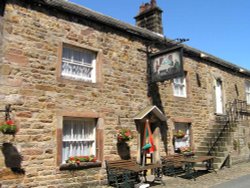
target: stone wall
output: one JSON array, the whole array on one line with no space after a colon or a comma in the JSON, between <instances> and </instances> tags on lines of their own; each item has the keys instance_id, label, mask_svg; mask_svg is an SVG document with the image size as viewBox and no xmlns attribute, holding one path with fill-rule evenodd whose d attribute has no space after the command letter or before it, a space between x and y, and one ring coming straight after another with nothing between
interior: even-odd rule
<instances>
[{"instance_id":1,"label":"stone wall","mask_svg":"<svg viewBox=\"0 0 250 188\"><path fill-rule=\"evenodd\" d=\"M13 143L23 156L24 160L22 165L26 172L25 175L15 175L7 169L3 167L0 178L4 187L12 187L16 186L33 187L75 187L84 186L88 184L96 184L105 182L105 168L94 168L77 171L60 171L57 162L57 130L60 123L60 115L66 112L73 114L77 114L82 112L99 114L102 119L104 134L103 160L119 158L116 146L116 128L122 126L131 128L136 136L137 134L133 117L151 103L147 96L146 64L147 60L146 54L139 49L146 49L142 41L135 37L77 17L63 15L59 12L49 11L43 7L36 7L37 10L16 4L7 4L4 19L3 61L1 65L2 79L0 85L1 109L7 103L12 104L15 109L12 116L20 129L15 138L5 138ZM185 53L184 66L187 76L188 94L187 98L173 97L172 81L167 81L162 84L158 83L162 104L168 120L168 148L170 153L173 149L171 140L174 122L191 122L193 134L193 144L196 149L204 137L208 128L213 124L215 118L214 79L220 77L223 82L225 102L231 101L237 96L235 92L235 83L239 91L239 98L244 99L244 78L220 67L215 66L209 62L189 57ZM80 47L97 50L100 55L101 68L99 74L101 79L95 84L58 79L58 66L61 58L59 54L64 43ZM131 155L136 156L137 141L133 141L131 148ZM165 155L163 148L161 148L162 154Z\"/></svg>"},{"instance_id":2,"label":"stone wall","mask_svg":"<svg viewBox=\"0 0 250 188\"><path fill-rule=\"evenodd\" d=\"M191 123L192 129L192 144L194 148L198 148L200 144L205 138L207 132L212 125L216 124L215 84L215 80L219 77L222 81L223 87L223 99L224 105L237 99L246 100L245 91L245 82L248 78L231 71L218 66L216 66L208 62L190 58L186 56L184 59L184 68L187 73L187 98L175 97L173 95L172 82L168 81L163 84L159 84L160 88L160 93L165 112L168 117L169 135L171 139L173 137L172 133L174 129L174 122L182 122ZM247 142L240 142L243 144L241 148L243 148L241 152L238 152L235 158L242 161L246 161L249 157L249 150ZM246 140L248 136L248 131L249 124L244 123L244 126L246 130L244 135L235 130L235 139L239 137L239 133L241 138L242 139ZM241 127L241 120L239 120L239 127ZM232 138L231 147L233 144L234 137ZM169 150L173 151L171 144ZM246 121L249 118L245 117ZM238 93L236 90L237 86Z\"/></svg>"},{"instance_id":3,"label":"stone wall","mask_svg":"<svg viewBox=\"0 0 250 188\"><path fill-rule=\"evenodd\" d=\"M1 86L1 94L3 98L1 104L2 108L8 100L15 109L14 119L20 128L15 138L15 144L24 158L23 167L27 173L23 176L17 176L14 181L4 181L10 178L7 171L2 175L4 188L17 185L30 187L34 186L59 187L63 185L67 187L82 186L87 183L92 184L103 182L105 178L105 168L96 168L76 172L60 171L56 161L57 155L57 146L56 131L59 123L58 118L62 112L78 113L85 112L100 114L103 119L105 145L103 149L104 160L118 158L116 144L116 127L124 126L129 127L136 133L133 118L137 113L149 104L147 97L146 66L146 54L138 50L145 48L140 40L101 25L71 17L70 21L58 12L57 17L51 15L42 7L37 11L14 4L6 4L4 31L5 35L4 46L4 63L2 69L5 75L5 81ZM57 67L60 59L58 55L61 49L62 43L70 44L75 46L98 50L101 55L102 66L101 71L101 81L97 84L69 81L65 82L57 79ZM130 148L133 156L136 152L136 143Z\"/></svg>"},{"instance_id":4,"label":"stone wall","mask_svg":"<svg viewBox=\"0 0 250 188\"><path fill-rule=\"evenodd\" d=\"M3 33L3 18L4 17L0 16L0 68L2 64L2 58L3 56L2 49ZM0 168L3 168L4 166L4 159L2 154L0 151ZM0 149L2 145L1 139L0 142ZM1 76L0 74L0 79L2 79Z\"/></svg>"}]
</instances>

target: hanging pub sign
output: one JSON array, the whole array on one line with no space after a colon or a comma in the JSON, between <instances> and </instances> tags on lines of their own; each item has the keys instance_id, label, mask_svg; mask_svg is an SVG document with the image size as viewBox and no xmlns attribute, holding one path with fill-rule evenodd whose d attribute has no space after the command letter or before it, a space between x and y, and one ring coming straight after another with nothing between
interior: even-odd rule
<instances>
[{"instance_id":1,"label":"hanging pub sign","mask_svg":"<svg viewBox=\"0 0 250 188\"><path fill-rule=\"evenodd\" d=\"M183 69L183 62L182 58L183 54L183 48L181 47L177 47L166 50L150 55L151 75L151 81L154 82L160 82L182 76L184 72Z\"/></svg>"}]
</instances>

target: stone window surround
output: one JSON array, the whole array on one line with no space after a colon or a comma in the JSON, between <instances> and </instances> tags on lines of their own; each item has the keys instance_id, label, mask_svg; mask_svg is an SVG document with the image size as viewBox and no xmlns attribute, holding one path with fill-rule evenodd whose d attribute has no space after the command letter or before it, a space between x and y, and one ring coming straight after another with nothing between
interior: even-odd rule
<instances>
[{"instance_id":1,"label":"stone window surround","mask_svg":"<svg viewBox=\"0 0 250 188\"><path fill-rule=\"evenodd\" d=\"M69 117L92 118L97 119L96 136L96 156L98 161L101 161L95 165L94 165L90 163L86 165L86 164L76 167L74 168L77 170L94 167L99 167L102 165L103 157L103 125L104 127L103 122L102 114L95 112L90 111L82 112L73 112L65 111L61 111L57 113L57 127L56 131L57 147L57 151L56 162L60 169L64 170L68 170L72 169L72 166L62 165L62 133L63 121L63 117Z\"/></svg>"},{"instance_id":2,"label":"stone window surround","mask_svg":"<svg viewBox=\"0 0 250 188\"><path fill-rule=\"evenodd\" d=\"M83 45L80 46L79 44L70 44L65 42L61 42L59 45L58 50L58 61L56 69L56 75L57 81L62 82L60 83L70 84L74 83L79 84L83 84L89 86L95 86L97 87L102 86L102 80L103 82L102 73L103 55L103 54L102 50L98 49ZM96 57L96 81L95 83L87 82L83 80L76 80L68 78L65 78L61 76L62 62L62 58L63 48L64 46L71 47L69 48L84 49L89 50L95 52L96 52L97 56Z\"/></svg>"}]
</instances>

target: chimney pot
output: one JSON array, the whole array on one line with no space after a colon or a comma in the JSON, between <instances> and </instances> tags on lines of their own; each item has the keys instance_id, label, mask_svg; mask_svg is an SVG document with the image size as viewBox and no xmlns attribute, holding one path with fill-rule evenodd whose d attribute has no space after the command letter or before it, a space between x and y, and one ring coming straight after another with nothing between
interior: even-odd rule
<instances>
[{"instance_id":1,"label":"chimney pot","mask_svg":"<svg viewBox=\"0 0 250 188\"><path fill-rule=\"evenodd\" d=\"M143 4L140 6L140 10L139 13L141 13L145 11L145 4Z\"/></svg>"},{"instance_id":2,"label":"chimney pot","mask_svg":"<svg viewBox=\"0 0 250 188\"><path fill-rule=\"evenodd\" d=\"M152 8L156 7L157 3L156 4L156 0L151 0L151 4L150 2L151 6L151 8Z\"/></svg>"}]
</instances>

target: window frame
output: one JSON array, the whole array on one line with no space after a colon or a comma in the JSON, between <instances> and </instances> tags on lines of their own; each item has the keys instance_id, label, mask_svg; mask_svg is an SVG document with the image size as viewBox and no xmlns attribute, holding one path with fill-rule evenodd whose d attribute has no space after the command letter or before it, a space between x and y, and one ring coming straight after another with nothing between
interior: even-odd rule
<instances>
[{"instance_id":1,"label":"window frame","mask_svg":"<svg viewBox=\"0 0 250 188\"><path fill-rule=\"evenodd\" d=\"M79 46L74 44L74 45L63 42L61 42L58 47L58 62L56 68L56 75L57 81L61 82L62 83L71 83L88 85L95 86L102 86L103 79L102 76L102 71L103 58L103 54L102 50L87 46L83 45ZM91 51L96 54L95 63L95 82L85 81L87 80L81 79L76 79L64 76L62 76L63 52L64 47L75 49L79 51L85 51L83 50Z\"/></svg>"},{"instance_id":2,"label":"window frame","mask_svg":"<svg viewBox=\"0 0 250 188\"><path fill-rule=\"evenodd\" d=\"M174 78L172 81L173 92L173 96L178 97L187 98L187 81L186 74L180 77ZM176 85L180 86L177 88L181 89L179 88L183 86L184 93L183 95L179 94L177 94L175 87ZM178 79L180 79L183 78L184 83L178 83L174 82Z\"/></svg>"},{"instance_id":3,"label":"window frame","mask_svg":"<svg viewBox=\"0 0 250 188\"><path fill-rule=\"evenodd\" d=\"M63 141L62 143L63 135L63 117L77 118L81 118L96 119L96 131L95 135L96 141L96 145L95 150L97 161L99 161L94 164L89 163L79 166L74 166L74 169L82 169L96 167L100 167L103 161L103 156L104 140L103 136L104 132L103 127L104 127L102 114L95 112L86 111L82 112L57 111L57 128L56 132L57 140L57 152L56 163L60 170L68 170L72 169L72 165L66 164L62 162L62 153Z\"/></svg>"},{"instance_id":4,"label":"window frame","mask_svg":"<svg viewBox=\"0 0 250 188\"><path fill-rule=\"evenodd\" d=\"M94 150L92 155L96 156L96 126L97 128L96 122L97 122L96 118L85 118L71 117L65 116L67 117L63 117L63 128L62 140L63 144L65 142L87 142L91 140L93 142L93 146L91 146L95 149ZM94 138L88 139L84 138L78 139L73 138L72 140L72 138L66 139L64 137L64 130L65 126L68 126L64 124L65 120L66 122L67 120L72 121L81 121L85 123L88 121L93 123L94 124L93 137ZM62 149L62 164L64 164L67 162L63 160L63 146ZM72 132L72 126L71 128L71 134ZM81 125L84 126L89 126L87 125ZM72 137L72 134L69 136ZM92 154L88 154L88 156L90 155Z\"/></svg>"}]
</instances>

